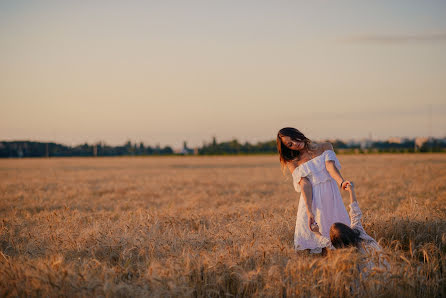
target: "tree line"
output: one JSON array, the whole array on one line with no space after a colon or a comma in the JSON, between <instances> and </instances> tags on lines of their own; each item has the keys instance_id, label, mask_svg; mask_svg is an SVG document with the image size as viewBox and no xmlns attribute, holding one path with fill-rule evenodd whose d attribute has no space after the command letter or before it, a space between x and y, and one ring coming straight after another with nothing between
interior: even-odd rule
<instances>
[{"instance_id":1,"label":"tree line","mask_svg":"<svg viewBox=\"0 0 446 298\"><path fill-rule=\"evenodd\" d=\"M241 143L236 139L230 141L218 142L214 137L211 142L205 143L200 147L195 150L188 149L177 153L169 146L162 147L158 145L154 147L145 145L144 143L132 143L130 140L121 146L111 146L104 143L92 144L84 144L76 146L68 146L51 142L46 143L42 142L22 141L6 141L0 142L0 158L23 157L63 157L76 156L80 157L85 156L135 156L158 155L169 155L182 154L194 152L199 155L222 155L245 154L277 154L276 141L274 140L252 144L248 142ZM341 140L330 140L334 147L335 151L343 153L369 153L392 152L397 153L408 152L446 152L446 139L439 139L431 138L421 144L417 144L415 139L408 139L402 142L394 143L387 141L377 141L365 143L347 143ZM184 143L185 150L187 148L186 143Z\"/></svg>"},{"instance_id":2,"label":"tree line","mask_svg":"<svg viewBox=\"0 0 446 298\"><path fill-rule=\"evenodd\" d=\"M170 146L161 147L157 145L154 147L144 145L144 143L132 143L129 141L121 146L112 146L102 143L90 145L86 143L82 145L74 146L68 146L51 142L49 143L26 141L16 141L12 142L0 142L0 157L64 157L75 156L79 157L88 156L117 156L140 155L170 155L174 153Z\"/></svg>"}]
</instances>

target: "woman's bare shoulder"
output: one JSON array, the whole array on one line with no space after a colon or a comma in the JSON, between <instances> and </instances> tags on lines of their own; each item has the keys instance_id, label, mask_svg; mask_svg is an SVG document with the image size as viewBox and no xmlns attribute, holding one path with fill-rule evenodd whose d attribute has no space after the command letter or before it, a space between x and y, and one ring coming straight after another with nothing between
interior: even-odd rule
<instances>
[{"instance_id":1,"label":"woman's bare shoulder","mask_svg":"<svg viewBox=\"0 0 446 298\"><path fill-rule=\"evenodd\" d=\"M314 143L312 149L313 154L320 155L326 151L327 150L333 150L333 148L330 142L323 142L319 143Z\"/></svg>"},{"instance_id":2,"label":"woman's bare shoulder","mask_svg":"<svg viewBox=\"0 0 446 298\"><path fill-rule=\"evenodd\" d=\"M329 142L322 142L324 143L320 143L321 149L323 151L329 150L333 150L333 147L331 143Z\"/></svg>"}]
</instances>

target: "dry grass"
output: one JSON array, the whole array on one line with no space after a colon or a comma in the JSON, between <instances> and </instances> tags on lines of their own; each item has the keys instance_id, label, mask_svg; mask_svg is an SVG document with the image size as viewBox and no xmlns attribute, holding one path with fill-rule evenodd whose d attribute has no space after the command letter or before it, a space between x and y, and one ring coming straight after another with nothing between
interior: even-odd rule
<instances>
[{"instance_id":1,"label":"dry grass","mask_svg":"<svg viewBox=\"0 0 446 298\"><path fill-rule=\"evenodd\" d=\"M364 225L369 234L379 240L391 265L391 271L374 268L367 279L361 279L355 264L363 261L352 251L338 251L323 257L293 252L293 235L298 198L290 181L281 176L277 156L219 157L114 158L0 160L0 296L97 296L137 296L142 295L167 296L281 295L294 296L446 296L446 155L358 155L340 156L344 175L356 182L359 201L365 215Z\"/></svg>"}]
</instances>

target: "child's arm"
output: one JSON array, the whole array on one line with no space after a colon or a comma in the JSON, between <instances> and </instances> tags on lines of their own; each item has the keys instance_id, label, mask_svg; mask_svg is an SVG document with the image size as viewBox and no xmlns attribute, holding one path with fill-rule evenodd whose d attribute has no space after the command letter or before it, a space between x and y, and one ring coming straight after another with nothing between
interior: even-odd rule
<instances>
[{"instance_id":1,"label":"child's arm","mask_svg":"<svg viewBox=\"0 0 446 298\"><path fill-rule=\"evenodd\" d=\"M346 186L346 190L349 192L350 196L350 204L354 203L352 202L357 202L356 194L354 188L353 182L351 182Z\"/></svg>"},{"instance_id":2,"label":"child's arm","mask_svg":"<svg viewBox=\"0 0 446 298\"><path fill-rule=\"evenodd\" d=\"M350 217L351 223L350 227L353 229L363 230L362 223L361 225L362 213L358 204L354 187L354 184L351 182L346 188L350 195Z\"/></svg>"}]
</instances>

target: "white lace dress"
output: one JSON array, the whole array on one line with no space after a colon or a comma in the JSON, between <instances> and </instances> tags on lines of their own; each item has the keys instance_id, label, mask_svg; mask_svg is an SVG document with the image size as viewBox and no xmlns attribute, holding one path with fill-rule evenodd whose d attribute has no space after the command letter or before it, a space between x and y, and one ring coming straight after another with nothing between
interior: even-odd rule
<instances>
[{"instance_id":1,"label":"white lace dress","mask_svg":"<svg viewBox=\"0 0 446 298\"><path fill-rule=\"evenodd\" d=\"M301 192L299 183L302 177L308 178L312 185L312 210L321 233L324 237L329 237L329 231L332 224L338 221L350 226L350 219L343 203L341 195L337 184L327 171L325 162L329 160L334 160L336 168L341 169L340 164L333 150L326 150L320 155L302 164L295 169L292 174L294 187L297 192ZM294 238L294 246L296 250L310 249L314 253L319 253L322 249L321 243L315 234L311 232L308 226L308 217L306 211L306 204L301 193L298 207Z\"/></svg>"}]
</instances>

